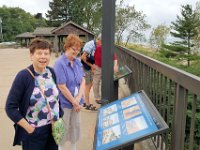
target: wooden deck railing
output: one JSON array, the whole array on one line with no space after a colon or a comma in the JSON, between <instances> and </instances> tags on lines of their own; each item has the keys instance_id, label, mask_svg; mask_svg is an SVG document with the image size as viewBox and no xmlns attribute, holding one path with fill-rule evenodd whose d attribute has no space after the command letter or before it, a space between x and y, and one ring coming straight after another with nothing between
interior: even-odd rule
<instances>
[{"instance_id":1,"label":"wooden deck railing","mask_svg":"<svg viewBox=\"0 0 200 150\"><path fill-rule=\"evenodd\" d=\"M159 135L153 138L153 140L157 148L163 150L182 150L186 149L193 150L200 150L200 129L198 125L200 124L200 78L196 76L153 59L146 56L119 46L116 46L116 52L118 56L119 62L126 65L133 71L132 75L126 78L127 83L131 91L134 92L141 90L145 90L145 91L156 107L170 128L169 132L165 134Z\"/></svg>"}]
</instances>

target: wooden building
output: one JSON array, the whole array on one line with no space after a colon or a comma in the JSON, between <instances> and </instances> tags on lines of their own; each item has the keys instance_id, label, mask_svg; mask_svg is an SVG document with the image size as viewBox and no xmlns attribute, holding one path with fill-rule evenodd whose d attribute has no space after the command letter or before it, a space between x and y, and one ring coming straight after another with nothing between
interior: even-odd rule
<instances>
[{"instance_id":1,"label":"wooden building","mask_svg":"<svg viewBox=\"0 0 200 150\"><path fill-rule=\"evenodd\" d=\"M94 39L94 33L91 32L85 28L77 24L72 21L68 21L70 22L65 23L59 27L39 27L34 30L35 31L31 33L27 32L16 36L16 40L20 40L22 44L24 42L27 44L23 44L27 46L30 42L30 40L36 37L41 37L46 38L52 42L53 43L54 51L59 51L59 52L63 51L63 47L65 38L70 34L72 33L78 35L83 41L84 42Z\"/></svg>"},{"instance_id":2,"label":"wooden building","mask_svg":"<svg viewBox=\"0 0 200 150\"><path fill-rule=\"evenodd\" d=\"M28 46L31 40L32 39L36 37L35 34L34 36L32 32L26 32L21 34L20 34L16 36L16 41L20 43L22 47L23 46L29 47Z\"/></svg>"},{"instance_id":3,"label":"wooden building","mask_svg":"<svg viewBox=\"0 0 200 150\"><path fill-rule=\"evenodd\" d=\"M58 38L58 43L59 51L63 51L63 47L65 38L66 37L70 34L72 33L77 35L84 41L82 42L86 42L93 39L94 38L94 34L86 29L75 23L71 21L70 21L66 23L57 28L56 28L50 32L57 36L54 36Z\"/></svg>"}]
</instances>

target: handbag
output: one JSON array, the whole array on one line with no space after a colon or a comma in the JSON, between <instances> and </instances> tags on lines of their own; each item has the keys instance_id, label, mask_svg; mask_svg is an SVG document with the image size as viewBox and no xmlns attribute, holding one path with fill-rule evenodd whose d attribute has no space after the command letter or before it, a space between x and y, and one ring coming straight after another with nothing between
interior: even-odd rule
<instances>
[{"instance_id":1,"label":"handbag","mask_svg":"<svg viewBox=\"0 0 200 150\"><path fill-rule=\"evenodd\" d=\"M62 140L63 136L64 138L65 130L65 125L63 119L64 118L60 118L56 121L53 120L51 114L51 109L48 101L47 100L46 96L45 96L44 92L40 86L39 84L39 88L41 92L43 97L45 98L47 106L48 111L50 114L52 129L52 135L57 145L59 145ZM31 74L34 79L35 77L29 68L26 68L30 74Z\"/></svg>"}]
</instances>

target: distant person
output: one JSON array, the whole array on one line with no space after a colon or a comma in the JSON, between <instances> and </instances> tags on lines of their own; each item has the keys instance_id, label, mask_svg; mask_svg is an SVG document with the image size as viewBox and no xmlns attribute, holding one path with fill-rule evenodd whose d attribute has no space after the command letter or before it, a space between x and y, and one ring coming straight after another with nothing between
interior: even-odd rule
<instances>
[{"instance_id":1,"label":"distant person","mask_svg":"<svg viewBox=\"0 0 200 150\"><path fill-rule=\"evenodd\" d=\"M85 74L86 83L85 88L85 102L84 107L89 110L96 110L96 107L92 105L89 98L91 87L92 87L93 75L95 69L94 60L94 56L95 50L98 45L101 45L101 35L97 35L99 36L97 38L86 43L83 48L83 54L81 55L81 59L82 61Z\"/></svg>"},{"instance_id":2,"label":"distant person","mask_svg":"<svg viewBox=\"0 0 200 150\"><path fill-rule=\"evenodd\" d=\"M64 144L68 141L69 141L71 145L71 150L76 150L76 144L80 137L80 115L81 105L82 105L84 101L83 97L84 95L85 81L85 77L84 79L85 74L82 67L82 64L79 59L76 58L78 53L79 53L82 45L82 40L77 36L73 34L69 34L66 39L65 42L64 46L65 50L63 54L56 60L54 67L57 79L58 88L60 89L60 93L59 98L61 102L61 105L64 111L64 115L63 118L65 123L66 133L59 146L59 150L67 150L66 144Z\"/></svg>"},{"instance_id":3,"label":"distant person","mask_svg":"<svg viewBox=\"0 0 200 150\"><path fill-rule=\"evenodd\" d=\"M94 57L95 63L95 67L93 79L93 88L94 96L96 103L101 104L102 104L101 90L100 85L101 85L102 71L102 46L100 45L98 46L97 47L95 51ZM118 63L117 58L115 53L113 57L114 61L114 73L118 72Z\"/></svg>"},{"instance_id":4,"label":"distant person","mask_svg":"<svg viewBox=\"0 0 200 150\"><path fill-rule=\"evenodd\" d=\"M52 132L51 119L57 120L64 114L60 106L58 97L59 91L56 85L56 77L54 72L52 68L48 67L50 59L51 53L51 45L46 41L42 39L34 39L30 44L29 48L30 50L30 58L33 64L28 67L35 77L34 77L25 69L20 71L15 78L11 88L8 95L5 108L8 116L15 124L15 136L13 145L22 145L22 150L58 150L58 147L55 142L52 136ZM53 105L50 105L51 111L51 115L48 111L46 100ZM46 99L43 97L41 89L45 93Z\"/></svg>"}]
</instances>

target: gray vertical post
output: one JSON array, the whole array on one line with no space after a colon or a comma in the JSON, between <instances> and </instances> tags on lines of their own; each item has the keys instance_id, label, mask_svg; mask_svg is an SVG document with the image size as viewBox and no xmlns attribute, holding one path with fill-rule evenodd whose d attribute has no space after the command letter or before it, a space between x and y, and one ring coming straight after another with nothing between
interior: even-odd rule
<instances>
[{"instance_id":1,"label":"gray vertical post","mask_svg":"<svg viewBox=\"0 0 200 150\"><path fill-rule=\"evenodd\" d=\"M2 27L2 20L0 16L0 42L3 42L3 38Z\"/></svg>"},{"instance_id":2,"label":"gray vertical post","mask_svg":"<svg viewBox=\"0 0 200 150\"><path fill-rule=\"evenodd\" d=\"M116 100L116 97L118 97L118 82L117 80L114 84L113 75L113 63L114 45L114 41L115 21L115 0L103 0L103 18L102 27L103 25L102 34L102 99L104 104L105 100L107 100L110 102ZM122 150L132 150L134 149L134 145L128 145L130 146L123 147Z\"/></svg>"},{"instance_id":3,"label":"gray vertical post","mask_svg":"<svg viewBox=\"0 0 200 150\"><path fill-rule=\"evenodd\" d=\"M58 57L59 48L58 45L58 38L56 34L54 37L53 44L53 46L56 58L57 57Z\"/></svg>"},{"instance_id":4,"label":"gray vertical post","mask_svg":"<svg viewBox=\"0 0 200 150\"><path fill-rule=\"evenodd\" d=\"M106 100L113 101L115 97L114 96L114 90L113 71L113 62L114 44L114 39L115 21L115 0L103 0L103 20L102 25L103 29L102 30L102 99L104 103L105 101Z\"/></svg>"}]
</instances>

